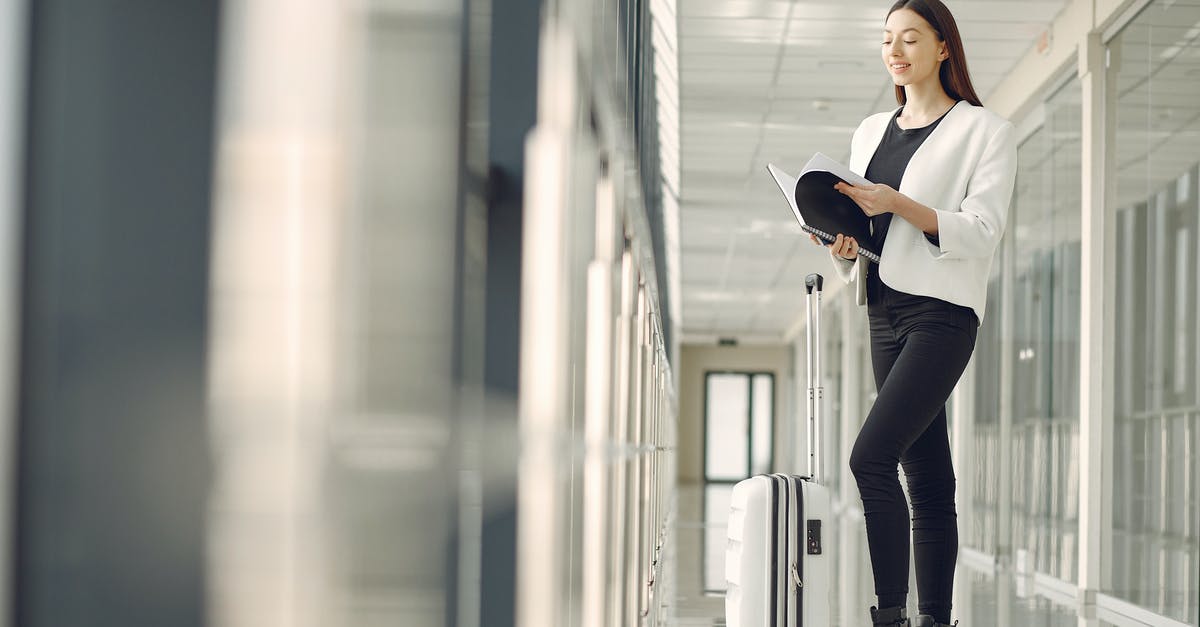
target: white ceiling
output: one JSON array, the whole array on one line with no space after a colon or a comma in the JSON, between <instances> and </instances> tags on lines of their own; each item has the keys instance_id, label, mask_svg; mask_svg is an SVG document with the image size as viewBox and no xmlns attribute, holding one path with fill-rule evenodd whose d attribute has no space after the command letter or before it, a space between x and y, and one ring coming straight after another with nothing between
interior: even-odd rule
<instances>
[{"instance_id":1,"label":"white ceiling","mask_svg":"<svg viewBox=\"0 0 1200 627\"><path fill-rule=\"evenodd\" d=\"M808 273L819 272L827 277L827 297L840 288L826 251L804 237L765 168L771 161L793 174L817 150L846 163L851 135L861 120L873 113L896 108L891 80L879 57L879 43L890 0L679 0L679 88L681 100L680 159L680 227L683 341L693 341L718 335L752 339L781 338L803 311L803 279ZM989 93L1063 8L1067 0L946 0L959 25L975 89L987 107ZM813 107L816 99L830 103L824 111Z\"/></svg>"}]
</instances>

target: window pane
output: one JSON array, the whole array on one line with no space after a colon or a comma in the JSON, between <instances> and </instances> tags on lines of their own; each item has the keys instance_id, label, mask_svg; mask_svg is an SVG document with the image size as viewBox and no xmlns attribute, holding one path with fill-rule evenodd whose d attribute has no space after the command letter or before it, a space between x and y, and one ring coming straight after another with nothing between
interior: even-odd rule
<instances>
[{"instance_id":1,"label":"window pane","mask_svg":"<svg viewBox=\"0 0 1200 627\"><path fill-rule=\"evenodd\" d=\"M747 477L749 465L748 453L749 435L749 376L742 374L708 374L706 384L706 480L737 480Z\"/></svg>"},{"instance_id":2,"label":"window pane","mask_svg":"<svg viewBox=\"0 0 1200 627\"><path fill-rule=\"evenodd\" d=\"M1012 358L1013 494L1012 546L1028 552L1035 570L1072 583L1077 578L1079 385L1080 267L1081 245L1081 87L1074 78L1045 101L1045 124L1019 146L1019 171L1013 220L1014 250L1013 294L1008 298L1013 316ZM995 430L977 426L977 437L995 437Z\"/></svg>"},{"instance_id":3,"label":"window pane","mask_svg":"<svg viewBox=\"0 0 1200 627\"><path fill-rule=\"evenodd\" d=\"M1005 266L1007 242L1013 237L1010 231L1005 234L1005 240L997 251L988 285L989 312L985 316L978 333L974 358L975 364L974 433L966 459L972 460L964 468L970 483L971 501L961 505L968 513L961 519L967 523L960 531L964 544L990 554L996 551L996 522L999 494L999 422L1001 394L1002 352L1011 346L1011 338L1002 337L1002 282L1001 271Z\"/></svg>"},{"instance_id":4,"label":"window pane","mask_svg":"<svg viewBox=\"0 0 1200 627\"><path fill-rule=\"evenodd\" d=\"M1197 315L1199 203L1197 189L1200 122L1194 114L1181 115L1180 105L1200 98L1200 81L1188 76L1200 51L1200 43L1186 31L1197 19L1195 4L1159 1L1151 3L1109 43L1115 62L1109 71L1116 93L1116 130L1111 144L1115 153L1117 252L1114 436L1113 543L1111 594L1150 610L1190 624L1200 624L1200 485L1197 450L1200 445L1200 367L1200 326Z\"/></svg>"}]
</instances>

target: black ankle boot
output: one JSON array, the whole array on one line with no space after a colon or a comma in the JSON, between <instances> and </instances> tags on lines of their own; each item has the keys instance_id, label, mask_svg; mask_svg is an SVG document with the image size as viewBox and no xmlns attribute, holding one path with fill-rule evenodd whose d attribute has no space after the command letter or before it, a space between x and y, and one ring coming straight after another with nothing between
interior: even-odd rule
<instances>
[{"instance_id":1,"label":"black ankle boot","mask_svg":"<svg viewBox=\"0 0 1200 627\"><path fill-rule=\"evenodd\" d=\"M910 623L906 615L906 607L900 607L886 608L882 610L878 610L873 605L870 609L871 618L874 626L903 627L910 627Z\"/></svg>"},{"instance_id":2,"label":"black ankle boot","mask_svg":"<svg viewBox=\"0 0 1200 627\"><path fill-rule=\"evenodd\" d=\"M956 627L959 621L955 621L951 626L944 623L937 622L933 617L929 615L921 614L914 618L911 627Z\"/></svg>"}]
</instances>

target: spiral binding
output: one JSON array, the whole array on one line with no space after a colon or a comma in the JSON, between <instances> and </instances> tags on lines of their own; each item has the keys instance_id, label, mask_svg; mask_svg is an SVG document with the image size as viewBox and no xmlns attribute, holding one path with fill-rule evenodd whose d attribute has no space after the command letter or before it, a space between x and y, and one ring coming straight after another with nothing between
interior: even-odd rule
<instances>
[{"instance_id":1,"label":"spiral binding","mask_svg":"<svg viewBox=\"0 0 1200 627\"><path fill-rule=\"evenodd\" d=\"M816 235L831 245L836 239L836 237L824 231L806 224L801 226L802 230ZM859 247L858 254L874 262L879 263L880 259L878 255L872 252L866 250Z\"/></svg>"}]
</instances>

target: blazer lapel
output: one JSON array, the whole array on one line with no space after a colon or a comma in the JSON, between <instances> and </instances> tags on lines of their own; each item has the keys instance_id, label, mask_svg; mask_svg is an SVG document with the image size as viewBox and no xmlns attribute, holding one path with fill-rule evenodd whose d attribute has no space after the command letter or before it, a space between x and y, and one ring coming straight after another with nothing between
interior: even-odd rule
<instances>
[{"instance_id":1,"label":"blazer lapel","mask_svg":"<svg viewBox=\"0 0 1200 627\"><path fill-rule=\"evenodd\" d=\"M946 138L960 135L955 127L960 123L956 111L964 101L960 100L947 112L941 121L915 151L905 169L906 175L902 177L899 192L919 202L925 202L919 199L924 197L929 184L936 185L944 182L933 176L924 176L931 171L923 165L926 160L932 159L934 163L943 164L947 167L960 164L957 160L951 159L944 153L949 149L953 149L954 144ZM947 169L940 176L949 176L953 174ZM918 174L915 176L907 176L909 172Z\"/></svg>"}]
</instances>

